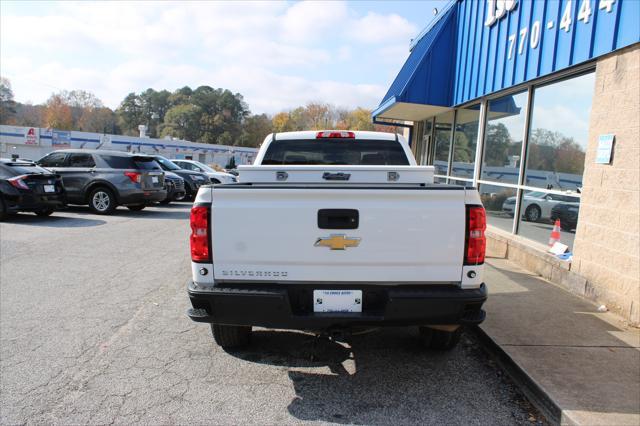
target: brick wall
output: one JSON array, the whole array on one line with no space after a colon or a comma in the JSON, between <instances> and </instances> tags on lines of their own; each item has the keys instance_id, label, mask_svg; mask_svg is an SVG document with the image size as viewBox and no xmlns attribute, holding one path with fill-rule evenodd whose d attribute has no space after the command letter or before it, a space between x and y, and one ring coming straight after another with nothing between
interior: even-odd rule
<instances>
[{"instance_id":1,"label":"brick wall","mask_svg":"<svg viewBox=\"0 0 640 426\"><path fill-rule=\"evenodd\" d=\"M579 221L574 246L574 259L570 269L587 279L586 296L595 299L635 323L640 323L640 106L640 44L633 46L600 59L596 68L596 79L589 130L589 142L586 157ZM595 164L595 160L598 138L602 134L615 134L613 159L610 165Z\"/></svg>"}]
</instances>

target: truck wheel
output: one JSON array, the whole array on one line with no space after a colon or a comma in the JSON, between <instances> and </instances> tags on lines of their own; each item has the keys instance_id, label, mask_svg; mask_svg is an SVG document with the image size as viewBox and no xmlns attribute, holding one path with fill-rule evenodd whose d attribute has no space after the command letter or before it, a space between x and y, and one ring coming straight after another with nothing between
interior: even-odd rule
<instances>
[{"instance_id":1,"label":"truck wheel","mask_svg":"<svg viewBox=\"0 0 640 426\"><path fill-rule=\"evenodd\" d=\"M462 332L462 327L458 327L455 331L438 330L427 327L419 327L420 335L421 338L425 347L436 350L449 350L455 347L459 342Z\"/></svg>"},{"instance_id":2,"label":"truck wheel","mask_svg":"<svg viewBox=\"0 0 640 426\"><path fill-rule=\"evenodd\" d=\"M248 345L251 337L251 326L239 326L216 324L211 324L212 333L215 341L218 345L224 348L237 348Z\"/></svg>"}]
</instances>

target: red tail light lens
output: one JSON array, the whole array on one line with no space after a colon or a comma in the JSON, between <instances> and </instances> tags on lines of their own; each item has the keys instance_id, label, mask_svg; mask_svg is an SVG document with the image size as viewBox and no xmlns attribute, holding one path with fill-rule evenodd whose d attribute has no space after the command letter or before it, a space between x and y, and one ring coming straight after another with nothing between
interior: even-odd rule
<instances>
[{"instance_id":1,"label":"red tail light lens","mask_svg":"<svg viewBox=\"0 0 640 426\"><path fill-rule=\"evenodd\" d=\"M355 133L350 131L321 131L323 132L318 132L316 136L317 139L322 138L355 138Z\"/></svg>"},{"instance_id":2,"label":"red tail light lens","mask_svg":"<svg viewBox=\"0 0 640 426\"><path fill-rule=\"evenodd\" d=\"M485 209L481 206L467 206L466 218L467 220L467 230L465 250L465 259L464 263L467 265L484 264L486 248L486 238L485 234L486 226L486 216Z\"/></svg>"},{"instance_id":3,"label":"red tail light lens","mask_svg":"<svg viewBox=\"0 0 640 426\"><path fill-rule=\"evenodd\" d=\"M134 183L140 183L141 181L141 173L139 172L133 172L125 171L124 174L126 176Z\"/></svg>"},{"instance_id":4,"label":"red tail light lens","mask_svg":"<svg viewBox=\"0 0 640 426\"><path fill-rule=\"evenodd\" d=\"M23 179L27 177L24 175L20 175L22 176L17 176L7 180L10 184L16 188L23 189L30 189L28 185L25 183Z\"/></svg>"},{"instance_id":5,"label":"red tail light lens","mask_svg":"<svg viewBox=\"0 0 640 426\"><path fill-rule=\"evenodd\" d=\"M191 208L190 222L191 230L190 243L191 257L193 262L206 262L211 261L211 257L209 233L209 225L210 209L206 206L197 206L197 205Z\"/></svg>"}]
</instances>

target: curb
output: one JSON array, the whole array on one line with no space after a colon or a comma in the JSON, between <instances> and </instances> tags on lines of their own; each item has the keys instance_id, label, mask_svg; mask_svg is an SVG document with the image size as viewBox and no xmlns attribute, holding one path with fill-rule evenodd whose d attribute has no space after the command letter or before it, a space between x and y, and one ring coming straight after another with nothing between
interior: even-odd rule
<instances>
[{"instance_id":1,"label":"curb","mask_svg":"<svg viewBox=\"0 0 640 426\"><path fill-rule=\"evenodd\" d=\"M562 416L562 410L545 390L514 361L509 354L486 333L479 325L469 328L482 344L488 353L508 375L526 397L545 417L552 425L569 424L575 424Z\"/></svg>"}]
</instances>

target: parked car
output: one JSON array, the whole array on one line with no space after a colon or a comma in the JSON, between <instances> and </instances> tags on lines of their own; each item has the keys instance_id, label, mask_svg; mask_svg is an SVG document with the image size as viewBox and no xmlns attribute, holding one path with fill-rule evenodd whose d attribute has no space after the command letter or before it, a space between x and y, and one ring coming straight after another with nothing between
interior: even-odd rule
<instances>
[{"instance_id":1,"label":"parked car","mask_svg":"<svg viewBox=\"0 0 640 426\"><path fill-rule=\"evenodd\" d=\"M24 211L33 212L39 216L49 216L58 208L63 207L65 203L65 190L60 176L38 166L34 163L19 159L0 159L0 220L4 220L8 214Z\"/></svg>"},{"instance_id":2,"label":"parked car","mask_svg":"<svg viewBox=\"0 0 640 426\"><path fill-rule=\"evenodd\" d=\"M388 133L359 131L309 131L272 134L263 142L254 165L241 167L239 183L202 186L191 210L191 280L187 290L193 307L187 312L192 321L210 323L216 343L226 348L248 344L253 326L283 329L313 330L321 334L348 335L353 327L418 326L424 345L434 349L450 349L459 342L462 324L479 324L486 318L482 306L488 295L483 281L486 217L477 189L456 185L434 184L433 166L418 166L403 136Z\"/></svg>"},{"instance_id":3,"label":"parked car","mask_svg":"<svg viewBox=\"0 0 640 426\"><path fill-rule=\"evenodd\" d=\"M232 174L218 171L204 164L194 160L172 159L171 161L182 168L187 170L191 170L201 172L206 174L209 178L211 182L215 184L226 183L232 183L237 181L237 177Z\"/></svg>"},{"instance_id":4,"label":"parked car","mask_svg":"<svg viewBox=\"0 0 640 426\"><path fill-rule=\"evenodd\" d=\"M160 204L168 204L172 201L178 201L183 200L186 194L185 191L185 186L184 179L179 176L173 172L165 171L165 184L167 192L167 196Z\"/></svg>"},{"instance_id":5,"label":"parked car","mask_svg":"<svg viewBox=\"0 0 640 426\"><path fill-rule=\"evenodd\" d=\"M190 200L194 198L200 186L206 184L210 183L209 177L204 173L191 170L182 169L182 168L166 158L162 156L157 155L153 157L160 165L164 171L169 171L176 174L184 179L186 196L183 198Z\"/></svg>"},{"instance_id":6,"label":"parked car","mask_svg":"<svg viewBox=\"0 0 640 426\"><path fill-rule=\"evenodd\" d=\"M57 150L45 156L38 161L39 165L52 171L61 176L67 193L67 200L69 204L88 205L92 211L98 214L111 214L118 205L123 205L132 210L136 211L144 209L147 205L161 201L166 198L166 191L164 187L164 172L151 156L131 154L123 152L101 150L79 149Z\"/></svg>"},{"instance_id":7,"label":"parked car","mask_svg":"<svg viewBox=\"0 0 640 426\"><path fill-rule=\"evenodd\" d=\"M562 202L575 202L579 199L574 196L562 195L554 194L541 191L532 191L534 192L525 193L523 197L523 204L521 208L521 214L523 218L528 221L535 222L551 219L551 211L554 206ZM502 206L502 211L512 216L515 214L516 197L513 196L506 199Z\"/></svg>"},{"instance_id":8,"label":"parked car","mask_svg":"<svg viewBox=\"0 0 640 426\"><path fill-rule=\"evenodd\" d=\"M551 220L554 221L559 218L560 224L562 230L566 231L570 231L576 228L579 214L579 208L580 204L576 202L572 202L570 203L559 203L552 208L551 215Z\"/></svg>"}]
</instances>

